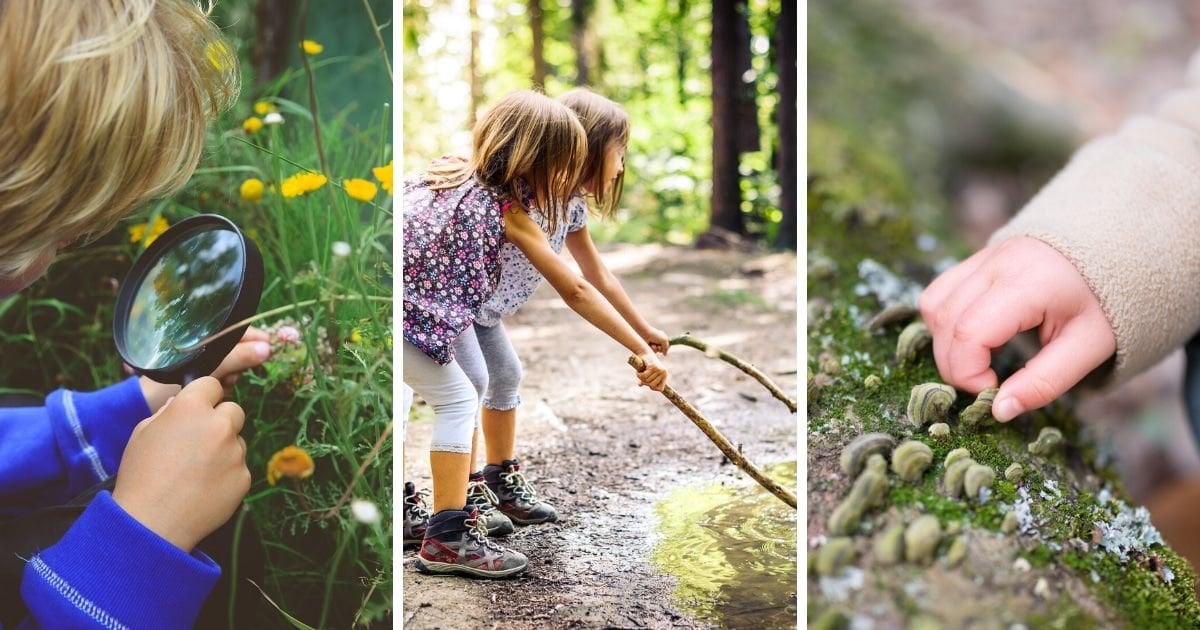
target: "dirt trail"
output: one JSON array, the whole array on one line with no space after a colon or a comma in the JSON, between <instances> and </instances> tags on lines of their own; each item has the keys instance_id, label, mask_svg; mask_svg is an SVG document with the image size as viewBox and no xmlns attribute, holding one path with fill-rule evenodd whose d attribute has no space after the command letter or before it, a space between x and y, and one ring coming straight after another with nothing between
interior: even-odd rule
<instances>
[{"instance_id":1,"label":"dirt trail","mask_svg":"<svg viewBox=\"0 0 1200 630\"><path fill-rule=\"evenodd\" d=\"M625 350L571 312L546 285L506 327L526 367L518 431L518 457L542 498L559 508L560 523L520 528L506 543L530 557L530 568L518 578L501 582L424 576L413 568L414 551L403 554L403 619L405 628L709 627L713 620L695 619L672 599L675 579L662 573L649 559L655 540L654 504L674 488L719 480L748 488L754 483L723 462L719 450L661 395L638 387ZM789 254L738 254L653 245L603 247L603 257L649 322L673 335L688 331L757 365L787 391L796 392L796 258ZM758 465L795 459L796 418L756 383L733 368L681 346L669 352L670 384L712 421ZM431 427L427 419L409 423L403 463L404 479L429 488L427 451Z\"/></svg>"}]
</instances>

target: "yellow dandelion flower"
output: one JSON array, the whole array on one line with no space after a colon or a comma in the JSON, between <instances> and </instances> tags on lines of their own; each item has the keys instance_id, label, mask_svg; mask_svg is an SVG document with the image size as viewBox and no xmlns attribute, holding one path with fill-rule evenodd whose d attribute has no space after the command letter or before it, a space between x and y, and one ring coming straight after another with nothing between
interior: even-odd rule
<instances>
[{"instance_id":1,"label":"yellow dandelion flower","mask_svg":"<svg viewBox=\"0 0 1200 630\"><path fill-rule=\"evenodd\" d=\"M280 184L280 192L286 198L293 198L319 189L327 182L327 178L322 174L304 172L306 173L300 173L284 179Z\"/></svg>"},{"instance_id":2,"label":"yellow dandelion flower","mask_svg":"<svg viewBox=\"0 0 1200 630\"><path fill-rule=\"evenodd\" d=\"M255 115L244 120L243 127L244 132L248 134L253 134L259 131L263 125L263 121Z\"/></svg>"},{"instance_id":3,"label":"yellow dandelion flower","mask_svg":"<svg viewBox=\"0 0 1200 630\"><path fill-rule=\"evenodd\" d=\"M372 172L375 177L381 184L388 195L393 195L393 161L389 161L388 165L372 168Z\"/></svg>"},{"instance_id":4,"label":"yellow dandelion flower","mask_svg":"<svg viewBox=\"0 0 1200 630\"><path fill-rule=\"evenodd\" d=\"M303 40L301 47L307 55L314 56L320 54L323 50L323 46L315 41L311 40Z\"/></svg>"},{"instance_id":5,"label":"yellow dandelion flower","mask_svg":"<svg viewBox=\"0 0 1200 630\"><path fill-rule=\"evenodd\" d=\"M240 197L244 200L251 202L259 202L263 195L265 187L263 182L256 178L249 178L242 183L240 187Z\"/></svg>"},{"instance_id":6,"label":"yellow dandelion flower","mask_svg":"<svg viewBox=\"0 0 1200 630\"><path fill-rule=\"evenodd\" d=\"M361 344L363 340L363 337L359 329L355 328L351 331L349 341L356 344Z\"/></svg>"},{"instance_id":7,"label":"yellow dandelion flower","mask_svg":"<svg viewBox=\"0 0 1200 630\"><path fill-rule=\"evenodd\" d=\"M291 445L276 452L271 458L267 466L267 479L269 484L273 486L281 478L286 477L296 479L305 479L312 475L315 467L311 456L301 448Z\"/></svg>"},{"instance_id":8,"label":"yellow dandelion flower","mask_svg":"<svg viewBox=\"0 0 1200 630\"><path fill-rule=\"evenodd\" d=\"M264 116L270 113L277 112L277 108L272 103L265 101L259 101L255 103L253 108L256 114L260 116Z\"/></svg>"},{"instance_id":9,"label":"yellow dandelion flower","mask_svg":"<svg viewBox=\"0 0 1200 630\"><path fill-rule=\"evenodd\" d=\"M159 216L151 226L150 222L133 225L128 228L131 243L142 243L148 247L159 236L169 228L169 223L164 217Z\"/></svg>"},{"instance_id":10,"label":"yellow dandelion flower","mask_svg":"<svg viewBox=\"0 0 1200 630\"><path fill-rule=\"evenodd\" d=\"M347 180L343 180L343 185L346 192L350 197L356 200L366 202L372 201L376 195L377 191L376 185L364 179L351 179Z\"/></svg>"}]
</instances>

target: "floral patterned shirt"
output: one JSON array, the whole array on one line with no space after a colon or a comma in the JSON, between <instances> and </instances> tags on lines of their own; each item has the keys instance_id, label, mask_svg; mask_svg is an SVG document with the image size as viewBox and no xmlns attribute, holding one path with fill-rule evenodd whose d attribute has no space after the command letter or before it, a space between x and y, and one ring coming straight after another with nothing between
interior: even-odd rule
<instances>
[{"instance_id":1,"label":"floral patterned shirt","mask_svg":"<svg viewBox=\"0 0 1200 630\"><path fill-rule=\"evenodd\" d=\"M543 280L542 276L520 249L506 241L500 248L501 277L497 289L481 308L475 323L488 327L495 326L501 318L513 314L530 299ZM534 210L530 214L547 234L549 243L555 253L561 253L567 233L577 231L586 227L588 214L586 200L580 195L573 195L567 202L567 222L560 221L555 232L550 234L545 216L541 212Z\"/></svg>"},{"instance_id":2,"label":"floral patterned shirt","mask_svg":"<svg viewBox=\"0 0 1200 630\"><path fill-rule=\"evenodd\" d=\"M436 362L444 365L454 360L452 342L473 322L485 300L492 296L500 277L500 249L505 240L504 212L512 202L503 194L472 179L453 189L431 190L422 177L406 179L403 186L403 337Z\"/></svg>"}]
</instances>

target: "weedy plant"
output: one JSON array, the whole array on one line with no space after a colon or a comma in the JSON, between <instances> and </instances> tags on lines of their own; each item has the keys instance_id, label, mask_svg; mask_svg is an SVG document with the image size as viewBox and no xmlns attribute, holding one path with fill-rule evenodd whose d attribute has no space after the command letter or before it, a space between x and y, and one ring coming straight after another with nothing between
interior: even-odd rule
<instances>
[{"instance_id":1,"label":"weedy plant","mask_svg":"<svg viewBox=\"0 0 1200 630\"><path fill-rule=\"evenodd\" d=\"M233 397L246 411L247 462L255 481L237 517L239 530L256 531L266 554L265 573L259 587L266 611L260 627L389 624L393 609L392 540L392 225L391 68L383 46L391 16L374 16L364 1L363 36L382 43L373 55L340 55L332 42L304 41L299 63L262 88L243 87L243 101L211 128L206 156L188 186L176 196L154 203L95 244L62 254L44 281L0 303L0 345L7 355L0 372L0 395L39 396L58 386L87 390L109 385L125 376L113 346L110 321L118 283L135 257L169 225L194 214L214 212L231 218L257 243L264 259L265 281L258 317L251 324L271 332L273 355L265 365L240 379ZM321 79L349 65L377 64L378 88L369 100L337 111L321 110ZM217 559L242 584L249 569ZM355 109L369 108L368 124L352 124L350 113Z\"/></svg>"}]
</instances>

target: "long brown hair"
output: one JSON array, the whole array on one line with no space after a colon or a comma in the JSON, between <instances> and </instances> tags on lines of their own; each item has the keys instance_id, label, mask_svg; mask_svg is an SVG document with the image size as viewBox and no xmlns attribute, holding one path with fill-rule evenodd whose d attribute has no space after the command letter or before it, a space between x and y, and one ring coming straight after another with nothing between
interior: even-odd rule
<instances>
[{"instance_id":1,"label":"long brown hair","mask_svg":"<svg viewBox=\"0 0 1200 630\"><path fill-rule=\"evenodd\" d=\"M535 91L524 90L508 94L495 103L477 122L473 130L473 152L470 160L444 160L434 162L426 172L426 179L434 190L459 186L473 176L485 185L501 190L520 207L528 212L520 186L522 181L532 189L536 206L545 216L552 234L566 214L566 201L578 188L588 146L586 134L575 114L568 107Z\"/></svg>"},{"instance_id":2,"label":"long brown hair","mask_svg":"<svg viewBox=\"0 0 1200 630\"><path fill-rule=\"evenodd\" d=\"M620 172L609 187L602 180L609 147L615 143L625 145L628 141L630 127L628 115L620 105L585 88L575 88L558 97L559 101L574 111L579 118L587 136L588 154L581 177L581 184L588 187L602 217L609 217L614 213L623 191L624 171Z\"/></svg>"}]
</instances>

